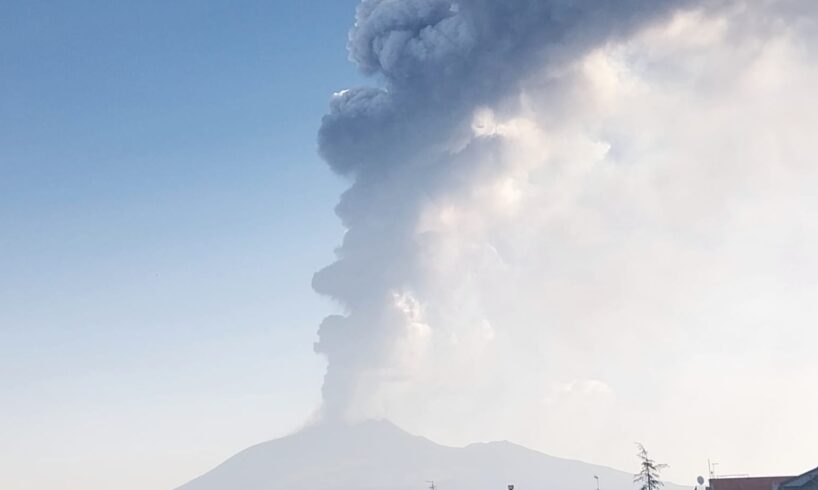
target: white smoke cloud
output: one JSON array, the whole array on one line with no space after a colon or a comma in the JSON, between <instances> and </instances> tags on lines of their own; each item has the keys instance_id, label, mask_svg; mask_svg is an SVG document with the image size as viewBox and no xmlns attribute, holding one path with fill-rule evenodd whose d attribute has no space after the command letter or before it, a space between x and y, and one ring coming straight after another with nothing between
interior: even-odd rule
<instances>
[{"instance_id":1,"label":"white smoke cloud","mask_svg":"<svg viewBox=\"0 0 818 490\"><path fill-rule=\"evenodd\" d=\"M324 391L327 416L388 417L413 430L455 443L477 438L510 438L557 454L628 466L632 440L644 441L683 471L695 471L701 459L716 455L739 472L798 471L782 465L780 442L786 440L789 464L810 466L808 444L818 433L804 426L818 402L812 385L818 370L815 299L818 295L818 158L813 140L818 131L818 101L812 94L818 80L813 6L807 1L728 2L410 1L363 1L350 40L351 57L366 71L384 77L385 89L353 89L336 96L321 133L322 152L334 169L355 179L337 210L348 228L337 262L315 276L315 289L339 300L346 314L325 320L316 349L330 360ZM707 446L678 441L680 433ZM781 402L797 392L799 403ZM760 444L746 444L748 430Z\"/></svg>"}]
</instances>

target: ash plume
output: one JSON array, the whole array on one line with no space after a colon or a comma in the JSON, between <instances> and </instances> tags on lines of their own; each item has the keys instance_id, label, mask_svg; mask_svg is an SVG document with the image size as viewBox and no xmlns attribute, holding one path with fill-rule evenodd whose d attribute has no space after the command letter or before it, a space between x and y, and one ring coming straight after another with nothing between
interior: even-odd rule
<instances>
[{"instance_id":1,"label":"ash plume","mask_svg":"<svg viewBox=\"0 0 818 490\"><path fill-rule=\"evenodd\" d=\"M473 138L474 111L484 107L513 112L519 105L520 83L536 71L575 59L592 49L693 4L693 0L504 0L363 0L357 10L356 23L349 36L350 59L381 83L379 88L355 88L336 93L319 133L320 152L335 172L352 179L352 186L343 196L336 210L347 230L335 263L314 275L313 289L340 302L346 314L327 317L321 326L316 350L326 356L328 364L323 391L326 417L361 417L381 384L403 377L402 366L410 336L428 336L435 327L423 321L422 302L416 296L426 280L424 258L434 239L419 229L424 203L446 194L450 188L470 182L478 173L492 172L491 166L476 163L494 150L492 138Z\"/></svg>"},{"instance_id":2,"label":"ash plume","mask_svg":"<svg viewBox=\"0 0 818 490\"><path fill-rule=\"evenodd\" d=\"M818 9L812 0L462 0L369 0L361 2L349 40L350 57L374 83L335 94L319 134L320 152L333 170L351 181L336 210L347 230L334 263L314 276L314 290L336 300L342 312L323 321L315 349L329 361L323 388L323 417L338 420L387 417L409 430L455 446L476 440L511 439L543 451L625 467L622 441L642 440L688 469L697 467L694 446L674 445L681 429L691 442L721 436L716 450L761 469L768 459L763 450L786 436L792 456L811 454L808 444L818 433L803 425L818 402L812 385L818 374L814 345L818 290L818 193L818 155L813 136L818 133L818 22ZM757 433L759 445L742 444L748 429L769 425L775 432ZM795 406L776 403L796 392L808 397ZM710 394L717 391L720 411L697 401ZM761 423L771 413L784 413L774 425Z\"/></svg>"}]
</instances>

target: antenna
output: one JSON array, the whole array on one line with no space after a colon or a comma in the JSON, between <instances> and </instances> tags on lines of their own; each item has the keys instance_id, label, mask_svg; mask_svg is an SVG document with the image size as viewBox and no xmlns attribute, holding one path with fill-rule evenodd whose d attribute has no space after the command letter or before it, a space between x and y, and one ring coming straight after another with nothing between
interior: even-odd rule
<instances>
[{"instance_id":1,"label":"antenna","mask_svg":"<svg viewBox=\"0 0 818 490\"><path fill-rule=\"evenodd\" d=\"M720 463L712 462L708 457L708 466L709 478L711 479L715 479L716 477L716 472L715 474L716 466Z\"/></svg>"}]
</instances>

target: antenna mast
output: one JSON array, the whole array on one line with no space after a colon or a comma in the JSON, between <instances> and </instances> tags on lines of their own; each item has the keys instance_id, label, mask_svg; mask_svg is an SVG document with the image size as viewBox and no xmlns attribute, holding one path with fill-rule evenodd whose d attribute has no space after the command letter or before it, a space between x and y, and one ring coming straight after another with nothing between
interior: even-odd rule
<instances>
[{"instance_id":1,"label":"antenna mast","mask_svg":"<svg viewBox=\"0 0 818 490\"><path fill-rule=\"evenodd\" d=\"M708 457L708 471L710 479L715 479L716 477L716 466L720 463L712 462Z\"/></svg>"}]
</instances>

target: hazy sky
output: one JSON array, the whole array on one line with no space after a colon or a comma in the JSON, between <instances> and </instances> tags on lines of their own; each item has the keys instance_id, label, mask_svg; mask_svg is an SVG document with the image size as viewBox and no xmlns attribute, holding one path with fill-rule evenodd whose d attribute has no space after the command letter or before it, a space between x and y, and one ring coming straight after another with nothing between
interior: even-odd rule
<instances>
[{"instance_id":1,"label":"hazy sky","mask_svg":"<svg viewBox=\"0 0 818 490\"><path fill-rule=\"evenodd\" d=\"M634 440L646 443L678 483L690 483L712 457L725 473L794 473L814 466L816 346L818 158L813 142L818 126L815 10L808 1L691 2L685 11L625 9L588 24L568 7L551 36L537 36L537 8L523 16L498 6L561 3L468 1L474 11L450 9L444 0L410 0L364 11L351 47L358 65L376 76L366 81L347 60L346 41L357 1L319 2L73 2L70 6L31 2L5 7L0 24L0 488L12 490L138 490L174 487L211 468L241 448L295 430L318 411L326 362L312 351L323 316L339 311L350 316L324 322L319 349L338 365L325 396L350 418L383 417L446 444L506 438L555 455L631 469ZM332 209L354 179L338 213L350 230L337 264L315 278L315 288L340 300L342 309L311 291L312 274L330 263L345 231ZM512 19L533 30L530 47L491 23ZM321 140L323 153L345 178L336 177L317 157L317 129L329 109ZM471 56L493 45L514 46L513 55ZM468 30L477 15L483 7L485 32ZM389 91L362 89L332 93L363 84L389 87ZM403 38L407 25L424 35Z\"/></svg>"}]
</instances>

